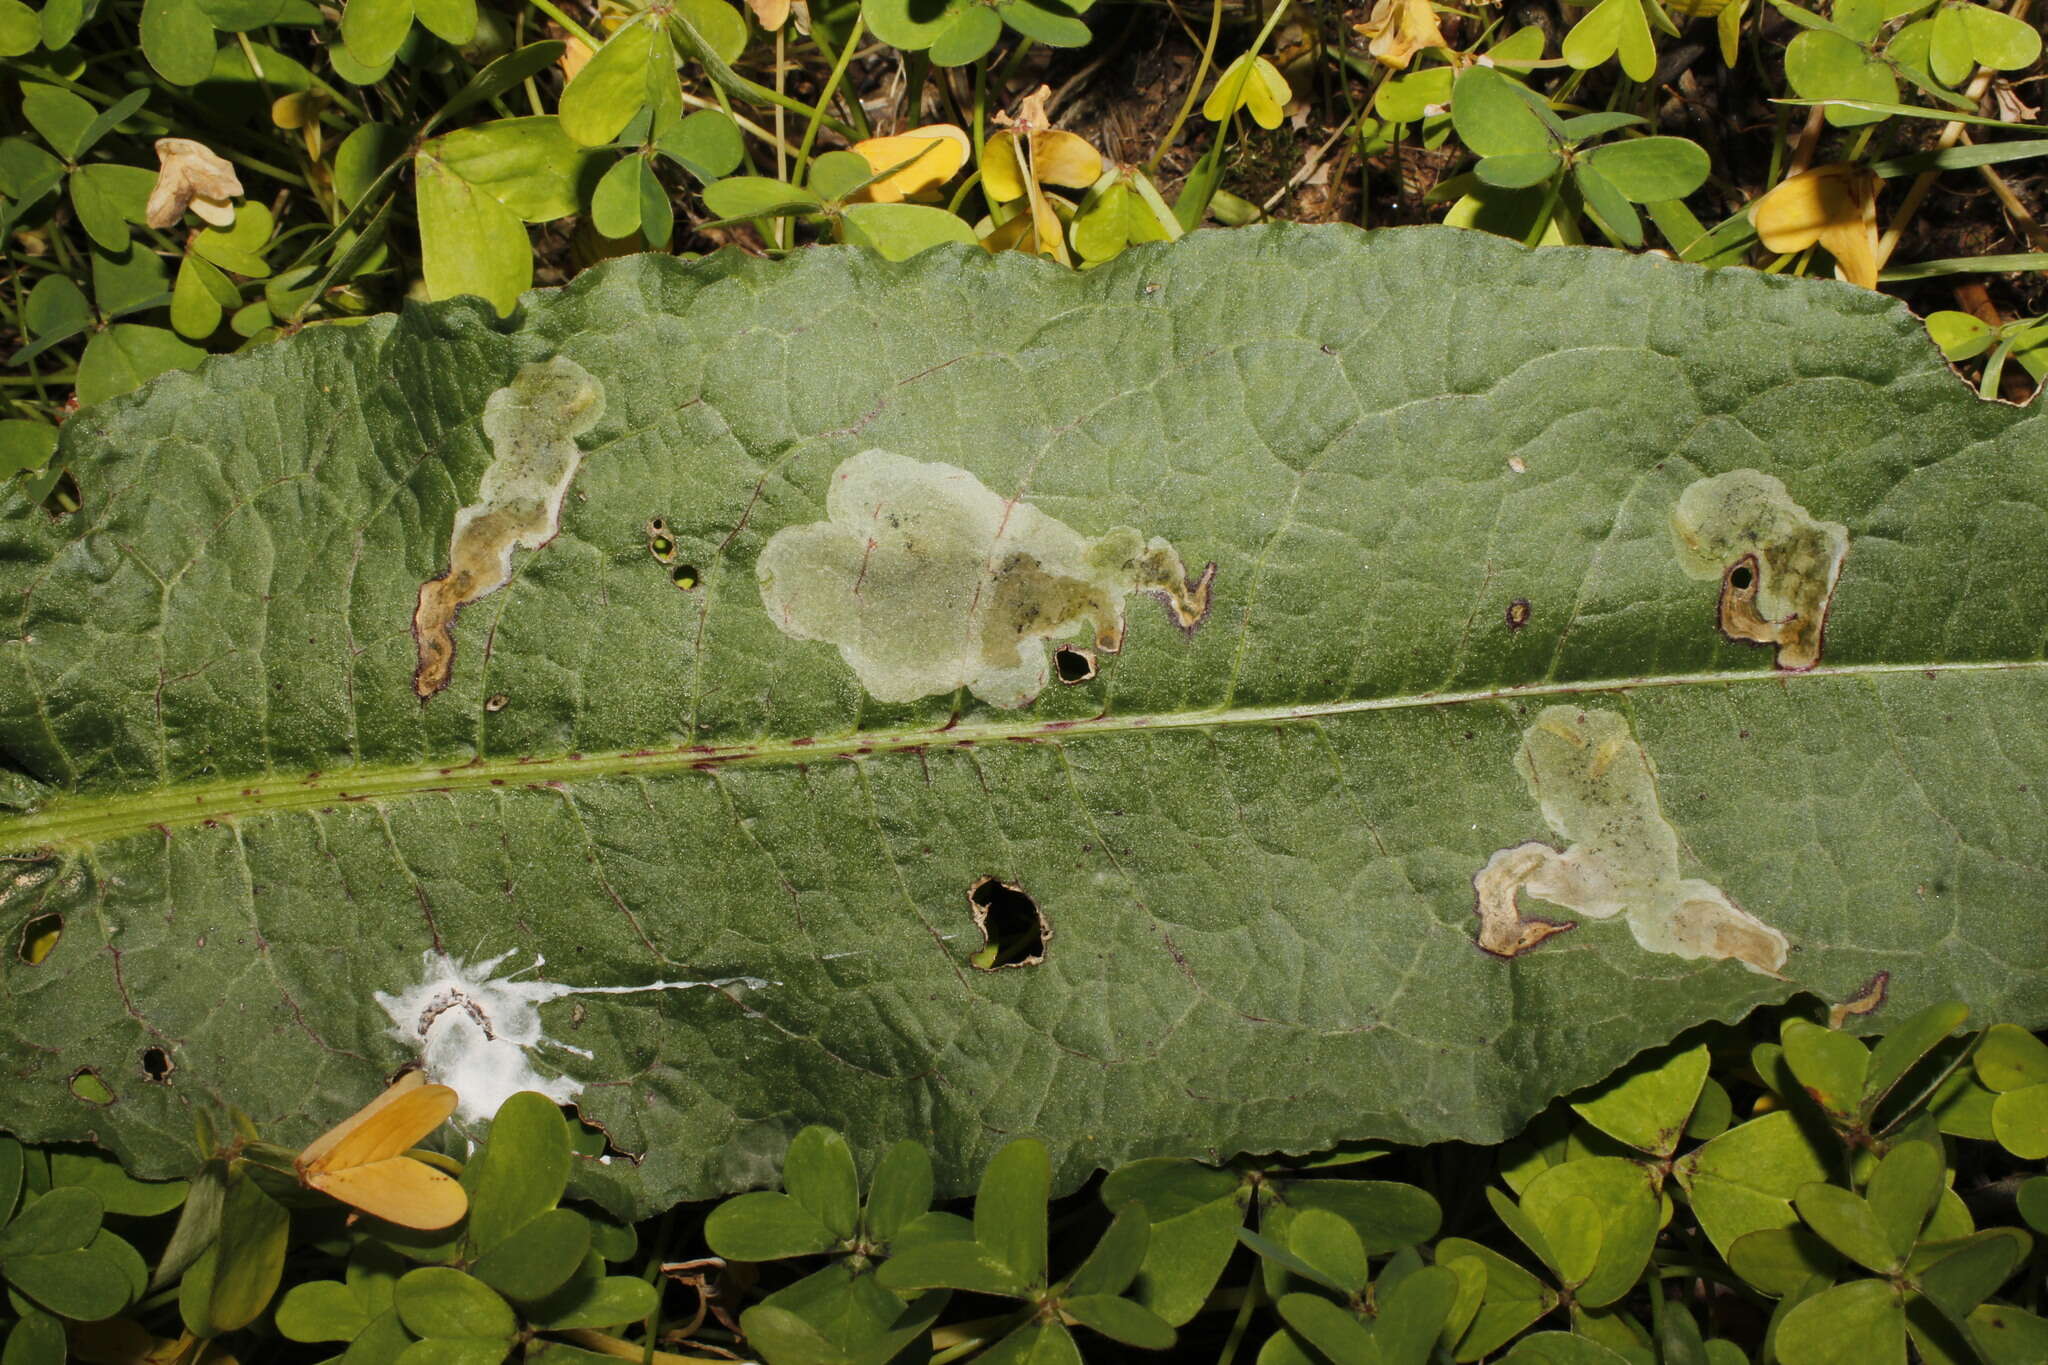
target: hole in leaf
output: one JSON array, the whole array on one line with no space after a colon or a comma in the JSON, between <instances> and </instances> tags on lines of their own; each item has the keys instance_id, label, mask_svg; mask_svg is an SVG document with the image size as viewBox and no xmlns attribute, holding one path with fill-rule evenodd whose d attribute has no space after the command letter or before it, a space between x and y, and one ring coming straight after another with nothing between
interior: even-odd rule
<instances>
[{"instance_id":1,"label":"hole in leaf","mask_svg":"<svg viewBox=\"0 0 2048 1365\"><path fill-rule=\"evenodd\" d=\"M646 529L649 552L656 561L665 565L673 562L676 552L676 543L669 533L664 518L654 517L648 521Z\"/></svg>"},{"instance_id":2,"label":"hole in leaf","mask_svg":"<svg viewBox=\"0 0 2048 1365\"><path fill-rule=\"evenodd\" d=\"M1093 651L1071 645L1062 644L1055 649L1053 657L1056 676L1061 684L1072 685L1090 680L1097 675L1097 661Z\"/></svg>"},{"instance_id":3,"label":"hole in leaf","mask_svg":"<svg viewBox=\"0 0 2048 1365\"><path fill-rule=\"evenodd\" d=\"M484 708L488 713L495 713L504 709L509 703L508 694L498 693L487 699Z\"/></svg>"},{"instance_id":4,"label":"hole in leaf","mask_svg":"<svg viewBox=\"0 0 2048 1365\"><path fill-rule=\"evenodd\" d=\"M671 572L671 578L677 587L685 591L694 590L701 582L701 575L694 565L685 564L675 566Z\"/></svg>"},{"instance_id":5,"label":"hole in leaf","mask_svg":"<svg viewBox=\"0 0 2048 1365\"><path fill-rule=\"evenodd\" d=\"M1507 627L1512 631L1518 631L1528 624L1532 615L1532 607L1527 599L1518 598L1511 602L1506 610L1505 619Z\"/></svg>"},{"instance_id":6,"label":"hole in leaf","mask_svg":"<svg viewBox=\"0 0 2048 1365\"><path fill-rule=\"evenodd\" d=\"M1729 585L1739 592L1748 592L1754 581L1754 570L1750 561L1746 559L1731 567L1728 577Z\"/></svg>"},{"instance_id":7,"label":"hole in leaf","mask_svg":"<svg viewBox=\"0 0 2048 1365\"><path fill-rule=\"evenodd\" d=\"M73 1074L70 1081L70 1089L74 1097L91 1104L105 1106L115 1102L117 1096L93 1068L83 1068Z\"/></svg>"},{"instance_id":8,"label":"hole in leaf","mask_svg":"<svg viewBox=\"0 0 2048 1365\"><path fill-rule=\"evenodd\" d=\"M169 1084L169 1077L176 1068L167 1051L158 1045L145 1048L141 1055L141 1065L146 1080L159 1084Z\"/></svg>"},{"instance_id":9,"label":"hole in leaf","mask_svg":"<svg viewBox=\"0 0 2048 1365\"><path fill-rule=\"evenodd\" d=\"M58 943L62 930L62 918L55 914L46 914L32 919L24 926L18 952L22 961L31 965L38 965L45 960Z\"/></svg>"},{"instance_id":10,"label":"hole in leaf","mask_svg":"<svg viewBox=\"0 0 2048 1365\"><path fill-rule=\"evenodd\" d=\"M989 972L1006 967L1027 967L1042 962L1053 931L1049 920L1030 895L1017 885L984 876L967 889L970 909L984 945L969 957L970 966Z\"/></svg>"},{"instance_id":11,"label":"hole in leaf","mask_svg":"<svg viewBox=\"0 0 2048 1365\"><path fill-rule=\"evenodd\" d=\"M79 484L71 471L66 469L58 478L45 497L42 504L44 511L54 519L60 519L78 511L82 505L82 496Z\"/></svg>"}]
</instances>

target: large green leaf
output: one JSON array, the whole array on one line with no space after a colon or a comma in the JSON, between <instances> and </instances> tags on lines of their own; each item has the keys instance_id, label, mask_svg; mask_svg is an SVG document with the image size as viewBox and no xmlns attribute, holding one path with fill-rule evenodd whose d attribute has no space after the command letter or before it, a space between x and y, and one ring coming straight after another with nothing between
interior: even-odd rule
<instances>
[{"instance_id":1,"label":"large green leaf","mask_svg":"<svg viewBox=\"0 0 2048 1365\"><path fill-rule=\"evenodd\" d=\"M1060 1183L1134 1154L1316 1148L1342 1138L1489 1140L1682 1027L1806 989L1839 1001L1889 971L1889 1000L1863 1027L1960 995L1987 1021L2048 1022L2048 668L2048 421L1972 397L1897 303L1852 288L1570 248L1531 253L1479 233L1272 228L1134 250L1088 274L950 249L898 264L839 248L765 260L630 258L526 300L510 323L461 300L256 349L80 412L62 437L85 507L65 521L16 505L0 530L6 819L0 1115L34 1139L100 1136L147 1176L183 1172L192 1104L234 1102L279 1141L302 1142L367 1099L428 1030L428 1066L487 1116L478 1058L580 1107L624 1154L578 1178L633 1210L762 1181L806 1122L846 1131L864 1162L902 1135L932 1142L942 1189L959 1193L1009 1135L1043 1135ZM458 509L476 506L457 556L487 584L497 541L517 533L508 586L477 598L416 682L420 644L466 589L443 575ZM1094 676L1037 688L1046 645L1001 631L1064 619ZM1475 885L1530 918L1495 920L1497 957L1476 948ZM1691 952L1721 933L1719 950L1784 963L1782 979ZM38 966L14 944L55 915L63 935ZM1786 593L1826 618L1787 621Z\"/></svg>"}]
</instances>

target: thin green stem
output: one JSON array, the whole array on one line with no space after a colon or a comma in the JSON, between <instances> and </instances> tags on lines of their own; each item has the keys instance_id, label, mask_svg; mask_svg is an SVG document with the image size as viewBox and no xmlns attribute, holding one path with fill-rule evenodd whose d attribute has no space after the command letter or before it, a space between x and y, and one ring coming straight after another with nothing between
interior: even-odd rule
<instances>
[{"instance_id":1,"label":"thin green stem","mask_svg":"<svg viewBox=\"0 0 2048 1365\"><path fill-rule=\"evenodd\" d=\"M825 109L836 95L863 32L863 17L856 15L844 46L819 96L815 115L808 124L796 154L792 171L792 183L802 183Z\"/></svg>"},{"instance_id":2,"label":"thin green stem","mask_svg":"<svg viewBox=\"0 0 2048 1365\"><path fill-rule=\"evenodd\" d=\"M1548 182L1545 195L1533 225L1523 240L1524 245L1533 248L1539 246L1551 222L1561 195L1564 172L1561 168Z\"/></svg>"},{"instance_id":3,"label":"thin green stem","mask_svg":"<svg viewBox=\"0 0 2048 1365\"><path fill-rule=\"evenodd\" d=\"M850 141L865 135L825 114L822 103L815 107L740 75L718 55L680 12L670 12L668 21L683 38L690 51L703 65L714 82L733 94L820 120L825 127ZM855 105L852 112L865 128L864 117Z\"/></svg>"},{"instance_id":4,"label":"thin green stem","mask_svg":"<svg viewBox=\"0 0 2048 1365\"><path fill-rule=\"evenodd\" d=\"M1192 110L1211 65L1220 36L1223 0L1212 0L1210 22L1196 71L1180 107L1151 159L1146 164L1147 175L1155 175L1167 153L1171 150Z\"/></svg>"},{"instance_id":5,"label":"thin green stem","mask_svg":"<svg viewBox=\"0 0 2048 1365\"><path fill-rule=\"evenodd\" d=\"M1240 1303L1237 1312L1217 1358L1217 1365L1231 1365L1249 1328L1252 1318L1263 1298L1263 1275L1255 1269Z\"/></svg>"},{"instance_id":6,"label":"thin green stem","mask_svg":"<svg viewBox=\"0 0 2048 1365\"><path fill-rule=\"evenodd\" d=\"M857 9L854 15L856 27L849 30L848 39L843 51L835 51L829 39L824 36L822 23L814 22L810 37L822 56L835 68L851 60L862 32L858 25L862 17ZM860 107L858 101L849 101L849 119L855 131L848 135L850 140L868 138L872 131L866 121L864 109ZM818 107L822 110L829 102L829 96L820 98Z\"/></svg>"},{"instance_id":7,"label":"thin green stem","mask_svg":"<svg viewBox=\"0 0 2048 1365\"><path fill-rule=\"evenodd\" d=\"M528 0L531 5L554 21L557 25L580 41L594 53L602 46L602 42L550 0Z\"/></svg>"}]
</instances>

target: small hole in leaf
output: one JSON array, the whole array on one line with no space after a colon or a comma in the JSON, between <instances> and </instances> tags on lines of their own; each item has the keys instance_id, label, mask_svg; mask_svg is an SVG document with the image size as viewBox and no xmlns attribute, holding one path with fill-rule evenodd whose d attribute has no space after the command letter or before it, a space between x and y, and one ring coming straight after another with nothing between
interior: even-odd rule
<instances>
[{"instance_id":1,"label":"small hole in leaf","mask_svg":"<svg viewBox=\"0 0 2048 1365\"><path fill-rule=\"evenodd\" d=\"M158 1045L145 1048L141 1055L141 1065L146 1080L159 1084L169 1084L169 1077L176 1068L167 1051Z\"/></svg>"},{"instance_id":2,"label":"small hole in leaf","mask_svg":"<svg viewBox=\"0 0 2048 1365\"><path fill-rule=\"evenodd\" d=\"M495 713L503 710L509 703L509 695L502 693L491 695L485 703L484 709L489 713Z\"/></svg>"},{"instance_id":3,"label":"small hole in leaf","mask_svg":"<svg viewBox=\"0 0 2048 1365\"><path fill-rule=\"evenodd\" d=\"M1506 610L1505 619L1507 627L1512 631L1518 631L1528 624L1532 615L1532 607L1527 599L1518 598L1511 602Z\"/></svg>"},{"instance_id":4,"label":"small hole in leaf","mask_svg":"<svg viewBox=\"0 0 2048 1365\"><path fill-rule=\"evenodd\" d=\"M1053 932L1050 922L1031 896L1019 886L990 877L981 877L967 890L970 909L984 945L969 957L969 965L985 971L1034 965L1044 960L1046 946Z\"/></svg>"},{"instance_id":5,"label":"small hole in leaf","mask_svg":"<svg viewBox=\"0 0 2048 1365\"><path fill-rule=\"evenodd\" d=\"M73 1074L70 1081L70 1089L74 1097L91 1104L103 1106L113 1104L117 1098L95 1069L83 1068Z\"/></svg>"},{"instance_id":6,"label":"small hole in leaf","mask_svg":"<svg viewBox=\"0 0 2048 1365\"><path fill-rule=\"evenodd\" d=\"M1730 571L1728 577L1729 585L1736 590L1746 592L1752 585L1755 577L1753 568L1747 559L1736 564Z\"/></svg>"},{"instance_id":7,"label":"small hole in leaf","mask_svg":"<svg viewBox=\"0 0 2048 1365\"><path fill-rule=\"evenodd\" d=\"M685 591L693 590L699 585L701 578L699 571L694 565L677 565L671 572L671 578L677 587Z\"/></svg>"},{"instance_id":8,"label":"small hole in leaf","mask_svg":"<svg viewBox=\"0 0 2048 1365\"><path fill-rule=\"evenodd\" d=\"M672 562L676 553L676 543L668 532L665 520L659 517L649 519L646 528L648 548L653 558L665 565Z\"/></svg>"},{"instance_id":9,"label":"small hole in leaf","mask_svg":"<svg viewBox=\"0 0 2048 1365\"><path fill-rule=\"evenodd\" d=\"M1063 684L1072 685L1087 681L1097 675L1097 661L1093 651L1070 645L1057 646L1054 652L1054 665L1057 678Z\"/></svg>"},{"instance_id":10,"label":"small hole in leaf","mask_svg":"<svg viewBox=\"0 0 2048 1365\"><path fill-rule=\"evenodd\" d=\"M19 948L19 955L22 961L31 965L40 965L57 945L62 933L62 918L54 913L32 918L24 927Z\"/></svg>"},{"instance_id":11,"label":"small hole in leaf","mask_svg":"<svg viewBox=\"0 0 2048 1365\"><path fill-rule=\"evenodd\" d=\"M60 519L78 511L82 505L82 496L78 482L71 471L66 470L58 478L44 499L42 505L45 512L54 519Z\"/></svg>"}]
</instances>

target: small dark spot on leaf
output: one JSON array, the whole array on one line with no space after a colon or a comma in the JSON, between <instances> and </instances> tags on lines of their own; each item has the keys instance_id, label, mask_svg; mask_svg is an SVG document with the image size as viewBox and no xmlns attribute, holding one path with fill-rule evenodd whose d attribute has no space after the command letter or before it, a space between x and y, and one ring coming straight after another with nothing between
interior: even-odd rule
<instances>
[{"instance_id":1,"label":"small dark spot on leaf","mask_svg":"<svg viewBox=\"0 0 2048 1365\"><path fill-rule=\"evenodd\" d=\"M32 965L39 965L57 945L62 933L62 918L55 914L46 914L32 919L24 926L19 947L20 960Z\"/></svg>"},{"instance_id":2,"label":"small dark spot on leaf","mask_svg":"<svg viewBox=\"0 0 2048 1365\"><path fill-rule=\"evenodd\" d=\"M1095 677L1097 673L1097 660L1093 651L1071 645L1062 644L1054 650L1054 665L1057 678L1063 684L1072 685L1087 681Z\"/></svg>"},{"instance_id":3,"label":"small dark spot on leaf","mask_svg":"<svg viewBox=\"0 0 2048 1365\"><path fill-rule=\"evenodd\" d=\"M113 1104L117 1097L95 1069L87 1067L73 1073L70 1080L70 1090L74 1097L91 1104L103 1106Z\"/></svg>"},{"instance_id":4,"label":"small dark spot on leaf","mask_svg":"<svg viewBox=\"0 0 2048 1365\"><path fill-rule=\"evenodd\" d=\"M1532 611L1530 602L1524 598L1517 598L1510 603L1506 610L1505 619L1507 627L1512 631L1518 631L1526 626L1531 619Z\"/></svg>"},{"instance_id":5,"label":"small dark spot on leaf","mask_svg":"<svg viewBox=\"0 0 2048 1365\"><path fill-rule=\"evenodd\" d=\"M493 694L486 702L484 709L490 713L495 713L504 709L509 703L509 697L503 693Z\"/></svg>"},{"instance_id":6,"label":"small dark spot on leaf","mask_svg":"<svg viewBox=\"0 0 2048 1365\"><path fill-rule=\"evenodd\" d=\"M176 1068L167 1051L160 1046L152 1046L143 1050L141 1057L141 1064L145 1079L150 1082L160 1084L169 1084L171 1074Z\"/></svg>"},{"instance_id":7,"label":"small dark spot on leaf","mask_svg":"<svg viewBox=\"0 0 2048 1365\"><path fill-rule=\"evenodd\" d=\"M684 564L675 566L671 571L671 579L678 588L687 591L694 590L701 581L701 574L695 565Z\"/></svg>"},{"instance_id":8,"label":"small dark spot on leaf","mask_svg":"<svg viewBox=\"0 0 2048 1365\"><path fill-rule=\"evenodd\" d=\"M970 956L969 964L981 970L990 971L1006 967L1028 967L1042 962L1053 930L1049 920L1032 897L1019 886L985 875L970 886L967 893L973 921L983 936L983 946Z\"/></svg>"}]
</instances>

